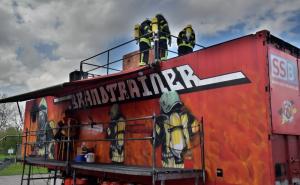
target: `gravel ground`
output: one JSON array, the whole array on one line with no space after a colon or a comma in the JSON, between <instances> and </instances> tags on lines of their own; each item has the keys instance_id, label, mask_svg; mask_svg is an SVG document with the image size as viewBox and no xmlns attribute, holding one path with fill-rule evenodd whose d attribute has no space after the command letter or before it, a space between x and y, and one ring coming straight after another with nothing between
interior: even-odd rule
<instances>
[{"instance_id":1,"label":"gravel ground","mask_svg":"<svg viewBox=\"0 0 300 185\"><path fill-rule=\"evenodd\" d=\"M21 175L18 175L14 176L0 176L0 185L20 185L21 183ZM31 182L30 180L30 185L53 185L54 183L52 181L47 184L47 180L32 180ZM58 179L56 183L56 185L60 185L61 183L59 179ZM25 181L22 182L24 183L22 184L27 185L27 182ZM41 177L41 175L37 175L34 177ZM24 177L27 178L27 176ZM45 176L44 174L43 176Z\"/></svg>"}]
</instances>

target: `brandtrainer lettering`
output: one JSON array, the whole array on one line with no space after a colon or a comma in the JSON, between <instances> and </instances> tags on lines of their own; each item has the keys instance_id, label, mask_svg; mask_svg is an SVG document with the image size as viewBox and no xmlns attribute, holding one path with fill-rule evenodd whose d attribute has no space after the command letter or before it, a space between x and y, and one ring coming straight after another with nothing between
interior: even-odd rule
<instances>
[{"instance_id":1,"label":"brandtrainer lettering","mask_svg":"<svg viewBox=\"0 0 300 185\"><path fill-rule=\"evenodd\" d=\"M209 89L249 82L248 78L241 72L237 72L226 74L204 79L200 79L189 65L184 65L173 68L164 70L157 73L153 73L146 75L141 75L135 78L128 79L86 90L73 94L72 95L72 104L71 109L77 109L88 108L116 102L120 102L141 99L153 98L160 96L163 92L175 90L179 93L184 93L189 92Z\"/></svg>"}]
</instances>

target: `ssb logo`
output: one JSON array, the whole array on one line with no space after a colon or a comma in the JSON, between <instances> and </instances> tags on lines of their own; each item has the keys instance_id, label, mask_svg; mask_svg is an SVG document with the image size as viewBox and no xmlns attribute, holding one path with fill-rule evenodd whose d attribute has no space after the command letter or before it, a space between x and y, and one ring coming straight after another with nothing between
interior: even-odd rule
<instances>
[{"instance_id":1,"label":"ssb logo","mask_svg":"<svg viewBox=\"0 0 300 185\"><path fill-rule=\"evenodd\" d=\"M278 81L279 82L286 83L293 86L298 86L298 81L297 66L296 62L291 61L287 59L283 58L273 54L271 54L270 61L271 70L271 74L272 80Z\"/></svg>"}]
</instances>

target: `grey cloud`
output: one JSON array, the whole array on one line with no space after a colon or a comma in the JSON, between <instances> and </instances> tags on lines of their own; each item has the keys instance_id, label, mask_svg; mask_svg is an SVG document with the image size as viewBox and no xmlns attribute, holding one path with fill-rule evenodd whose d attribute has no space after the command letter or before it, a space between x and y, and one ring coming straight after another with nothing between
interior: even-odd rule
<instances>
[{"instance_id":1,"label":"grey cloud","mask_svg":"<svg viewBox=\"0 0 300 185\"><path fill-rule=\"evenodd\" d=\"M15 38L13 37L7 37L16 29L15 25L14 27L13 16L8 13L4 8L0 6L0 20L1 24L0 29L0 44L1 48L4 47L8 47L14 43L15 42Z\"/></svg>"},{"instance_id":2,"label":"grey cloud","mask_svg":"<svg viewBox=\"0 0 300 185\"><path fill-rule=\"evenodd\" d=\"M300 23L290 20L300 8L300 0L294 0L285 1L279 0L253 0L249 1L239 0L212 0L208 1L200 0L187 0L183 1L177 0L147 0L143 1L135 0L128 0L124 1L118 0L76 0L72 1L48 0L24 0L15 2L0 0L0 20L1 24L0 31L0 88L11 86L12 94L15 94L56 84L68 80L68 73L74 69L78 69L80 60L113 46L113 43L119 43L132 38L133 25L147 17L150 18L157 13L162 13L168 19L171 31L175 36L187 24L192 24L195 30L201 37L217 35L240 24L244 25L235 29L242 34L252 33L261 29L268 29L277 35L287 33ZM44 53L40 53L35 46L39 43L51 44L55 45L50 54L57 56L50 60ZM19 74L24 77L16 76L12 75Z\"/></svg>"}]
</instances>

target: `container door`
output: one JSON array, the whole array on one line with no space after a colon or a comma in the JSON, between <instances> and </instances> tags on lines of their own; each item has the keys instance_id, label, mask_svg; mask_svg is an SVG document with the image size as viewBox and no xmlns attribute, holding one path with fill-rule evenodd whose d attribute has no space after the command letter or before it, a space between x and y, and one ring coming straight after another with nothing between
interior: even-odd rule
<instances>
[{"instance_id":1,"label":"container door","mask_svg":"<svg viewBox=\"0 0 300 185\"><path fill-rule=\"evenodd\" d=\"M274 134L276 135L272 135L272 147L273 161L276 185L295 184L300 184L300 152L299 148L300 144L300 137L298 136L284 135L280 135Z\"/></svg>"}]
</instances>

